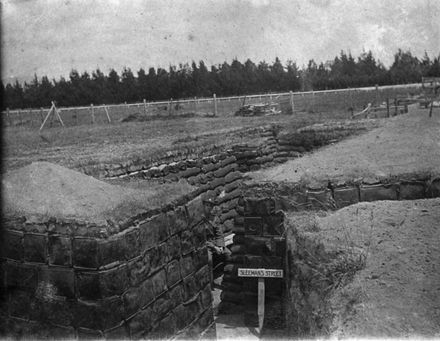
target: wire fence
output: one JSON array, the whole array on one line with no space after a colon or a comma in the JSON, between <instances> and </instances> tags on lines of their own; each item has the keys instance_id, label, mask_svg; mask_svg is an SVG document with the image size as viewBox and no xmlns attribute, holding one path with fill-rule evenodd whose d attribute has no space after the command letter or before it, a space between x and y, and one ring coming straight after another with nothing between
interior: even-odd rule
<instances>
[{"instance_id":1,"label":"wire fence","mask_svg":"<svg viewBox=\"0 0 440 341\"><path fill-rule=\"evenodd\" d=\"M111 105L94 105L78 107L59 107L58 111L65 126L76 126L90 124L108 124L143 119L143 120L166 119L196 115L216 116L231 115L245 104L270 103L278 106L282 113L295 112L328 112L346 110L354 111L365 108L370 102L374 107L382 104L388 99L394 100L398 98L413 96L421 93L421 84L413 84L389 86L301 92L289 92L242 96L199 98L161 101ZM7 110L2 112L3 126L9 126L36 129L42 124L50 108L40 108L32 109ZM45 127L51 127L59 126L60 122L52 114Z\"/></svg>"}]
</instances>

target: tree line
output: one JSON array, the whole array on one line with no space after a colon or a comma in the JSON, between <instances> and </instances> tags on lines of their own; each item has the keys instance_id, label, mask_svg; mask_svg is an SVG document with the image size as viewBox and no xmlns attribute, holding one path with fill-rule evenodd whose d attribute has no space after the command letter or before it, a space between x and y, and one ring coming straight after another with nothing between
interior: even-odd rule
<instances>
[{"instance_id":1,"label":"tree line","mask_svg":"<svg viewBox=\"0 0 440 341\"><path fill-rule=\"evenodd\" d=\"M171 66L167 69L150 67L147 72L141 68L135 75L130 68L124 68L120 75L113 68L105 75L99 68L91 73L72 70L67 79L63 77L50 80L46 75L39 79L36 74L31 82L5 84L1 83L3 96L2 109L29 108L47 107L53 99L61 106L70 106L107 104L140 102L144 99L148 101L212 96L215 92L217 96L245 95L272 92L320 90L381 85L387 85L420 82L422 76L440 76L440 55L431 59L426 52L420 60L409 51L399 50L395 53L392 65L387 69L380 61L375 59L371 51L361 53L357 58L343 51L331 61L318 63L311 59L306 66L300 68L290 59L284 66L277 57L272 64L262 61L257 64L249 59L242 63L235 58L231 63L212 65L209 70L203 61Z\"/></svg>"}]
</instances>

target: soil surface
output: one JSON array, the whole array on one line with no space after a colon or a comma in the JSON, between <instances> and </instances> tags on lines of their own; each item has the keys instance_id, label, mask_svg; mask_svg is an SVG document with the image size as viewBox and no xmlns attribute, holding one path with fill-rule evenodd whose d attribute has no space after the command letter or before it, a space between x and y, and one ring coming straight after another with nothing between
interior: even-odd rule
<instances>
[{"instance_id":1,"label":"soil surface","mask_svg":"<svg viewBox=\"0 0 440 341\"><path fill-rule=\"evenodd\" d=\"M335 318L331 336L339 338L368 337L440 337L440 198L410 201L379 201L371 203L359 203L329 214L322 212L308 215L309 222L304 225L304 217L297 217L292 212L288 218L295 221L302 220L301 230L309 230L308 234L317 238L329 249L354 249L366 255L366 265L364 269L357 272L352 282L332 294L330 302Z\"/></svg>"},{"instance_id":2,"label":"soil surface","mask_svg":"<svg viewBox=\"0 0 440 341\"><path fill-rule=\"evenodd\" d=\"M359 178L382 178L394 175L418 173L419 174L440 174L440 113L434 113L432 118L428 117L428 111L415 108L411 108L409 113L391 118L380 127L359 136L352 137L338 143L324 147L311 154L287 162L276 167L251 173L250 177L258 181L273 181L304 182L324 182L330 179L335 180L347 181Z\"/></svg>"},{"instance_id":3,"label":"soil surface","mask_svg":"<svg viewBox=\"0 0 440 341\"><path fill-rule=\"evenodd\" d=\"M102 163L116 163L154 157L168 150L183 150L187 148L218 146L225 146L238 143L252 143L250 137L242 133L244 129L257 127L272 124L280 125L288 130L292 130L315 123L349 118L350 112L340 112L338 113L295 113L295 115L279 115L259 117L232 117L226 116L209 118L203 117L180 117L172 119L141 122L116 123L101 125L86 125L63 128L46 128L41 131L14 127L6 127L3 131L2 158L4 171L21 167L37 161L46 161L64 166L72 169L90 165L96 165Z\"/></svg>"},{"instance_id":4,"label":"soil surface","mask_svg":"<svg viewBox=\"0 0 440 341\"><path fill-rule=\"evenodd\" d=\"M175 198L188 193L193 188L186 183L179 183L163 185L145 184L142 189L131 186L123 186L113 185L64 167L46 162L36 162L17 170L6 173L2 178L3 202L3 210L6 215L43 216L59 218L78 219L96 223L103 223L110 219L124 219L170 202Z\"/></svg>"}]
</instances>

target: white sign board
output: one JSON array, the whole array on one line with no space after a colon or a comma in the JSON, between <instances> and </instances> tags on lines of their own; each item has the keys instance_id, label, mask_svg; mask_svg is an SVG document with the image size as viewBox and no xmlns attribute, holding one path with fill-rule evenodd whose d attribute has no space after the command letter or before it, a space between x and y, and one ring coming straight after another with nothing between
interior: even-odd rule
<instances>
[{"instance_id":1,"label":"white sign board","mask_svg":"<svg viewBox=\"0 0 440 341\"><path fill-rule=\"evenodd\" d=\"M255 269L243 268L239 268L238 271L238 277L252 277L273 278L283 278L283 270L279 269Z\"/></svg>"}]
</instances>

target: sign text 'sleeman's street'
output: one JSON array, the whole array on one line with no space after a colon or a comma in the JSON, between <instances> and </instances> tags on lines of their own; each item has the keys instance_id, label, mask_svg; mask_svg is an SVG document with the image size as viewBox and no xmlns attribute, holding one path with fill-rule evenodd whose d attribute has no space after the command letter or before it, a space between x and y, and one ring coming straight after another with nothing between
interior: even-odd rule
<instances>
[{"instance_id":1,"label":"sign text 'sleeman's street'","mask_svg":"<svg viewBox=\"0 0 440 341\"><path fill-rule=\"evenodd\" d=\"M277 269L255 269L239 268L238 271L238 277L256 277L275 278L283 278L283 270Z\"/></svg>"}]
</instances>

